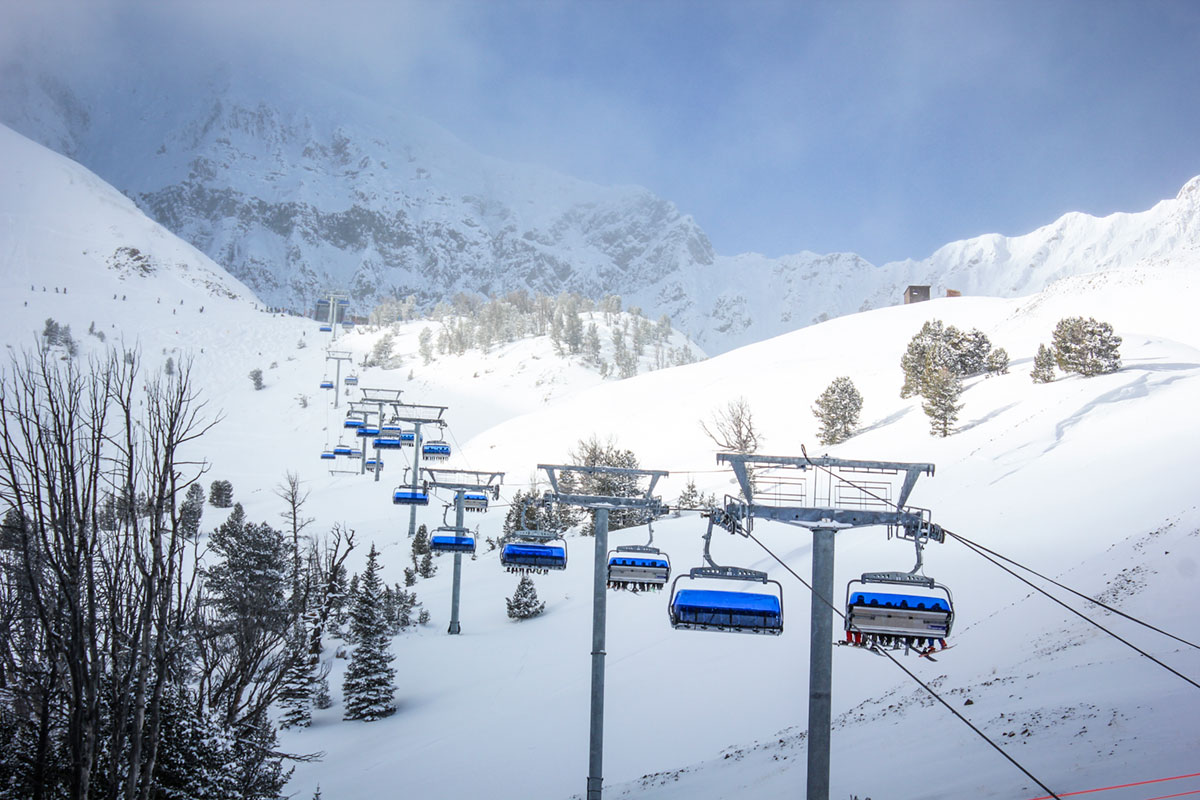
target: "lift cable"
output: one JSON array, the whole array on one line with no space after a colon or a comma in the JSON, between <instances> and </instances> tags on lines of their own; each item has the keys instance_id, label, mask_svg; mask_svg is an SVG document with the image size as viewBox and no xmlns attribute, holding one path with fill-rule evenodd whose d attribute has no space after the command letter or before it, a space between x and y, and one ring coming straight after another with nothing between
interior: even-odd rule
<instances>
[{"instance_id":1,"label":"lift cable","mask_svg":"<svg viewBox=\"0 0 1200 800\"><path fill-rule=\"evenodd\" d=\"M1063 584L1019 562L956 533L943 529L945 534L969 546L989 554L1030 573L1064 590L1115 614L1190 647L1200 649L1199 645L1155 626Z\"/></svg>"},{"instance_id":2,"label":"lift cable","mask_svg":"<svg viewBox=\"0 0 1200 800\"><path fill-rule=\"evenodd\" d=\"M996 559L974 546L964 541L965 546L1038 592L1087 622L1099 629L1183 680L1194 687L1200 690L1200 684L1161 661L1088 616L1059 599L1006 566ZM947 530L947 535L954 535Z\"/></svg>"},{"instance_id":3,"label":"lift cable","mask_svg":"<svg viewBox=\"0 0 1200 800\"><path fill-rule=\"evenodd\" d=\"M937 692L908 669L890 653L884 650L874 650L886 657L973 731L1035 783L1054 800L1061 800L1060 796L1042 782L995 742L941 697ZM828 599L823 597L806 581L778 556L749 531L745 534L810 591L812 597L819 600L831 609L844 620L845 614Z\"/></svg>"}]
</instances>

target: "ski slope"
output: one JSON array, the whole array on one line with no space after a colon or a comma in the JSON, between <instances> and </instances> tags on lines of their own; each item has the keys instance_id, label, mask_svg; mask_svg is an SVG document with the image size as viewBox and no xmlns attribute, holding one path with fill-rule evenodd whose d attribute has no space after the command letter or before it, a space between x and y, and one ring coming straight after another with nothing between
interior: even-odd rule
<instances>
[{"instance_id":1,"label":"ski slope","mask_svg":"<svg viewBox=\"0 0 1200 800\"><path fill-rule=\"evenodd\" d=\"M402 388L408 401L446 405L454 468L505 471L501 506L467 519L483 537L498 535L510 493L537 480L536 464L562 462L578 439L598 434L636 451L643 467L672 471L659 488L670 503L691 477L704 491L733 492L698 424L731 399L746 397L771 455L822 454L810 406L833 377L850 375L865 398L861 433L828 453L846 458L933 462L937 475L919 480L911 502L932 510L934 521L1195 642L1200 638L1197 598L1200 530L1194 450L1200 436L1199 264L1176 260L1163 265L1064 279L1029 297L945 299L840 318L694 364L614 382L552 356L546 341L530 340L423 365L415 350L421 322L400 329L397 350L410 354L399 370L359 369L360 386ZM277 523L284 504L272 492L290 469L303 479L315 532L342 522L357 531L352 569L360 569L371 541L381 548L384 580L398 582L409 560L408 513L388 500L410 450L388 455L383 480L327 473L317 455L339 439L347 395L319 391L329 339L312 321L272 316L208 260L137 213L130 203L63 158L4 139L0 199L0 336L13 353L29 345L48 317L71 326L84 358L117 341L138 342L148 371L188 358L210 414L222 421L189 453L210 465L205 480L228 479L250 518ZM324 755L295 769L289 793L337 798L401 794L414 797L566 798L583 792L587 763L592 540L571 536L569 569L535 579L545 615L516 624L503 611L518 579L502 570L493 551L464 562L460 636L448 636L451 557L438 558L438 574L414 587L433 622L394 640L398 712L373 724L341 721L340 680L345 663L327 641L335 707L316 713L312 728L280 734L284 750ZM1057 793L1198 772L1200 693L1056 606L955 543L926 551L926 572L954 590L958 615L952 648L935 662L910 658L906 665ZM651 800L797 797L804 787L808 592L753 542L718 532L712 546L718 562L767 570L785 586L786 631L778 638L670 630L664 594L609 593L605 770L606 796ZM884 659L836 648L831 797L1034 798L1044 793ZM928 318L981 329L1013 358L1009 375L969 380L956 435L932 439L917 399L900 400L899 358L909 338ZM1035 385L1027 377L1034 353L1063 315L1106 319L1124 339L1122 370L1112 375ZM837 587L864 571L911 568L913 548L870 529L838 535ZM686 514L655 524L654 539L679 570L700 564L702 520ZM1188 676L1200 676L1200 654L1109 615L1085 610ZM755 534L800 576L809 572L809 536L801 529L760 523ZM1109 800L1139 800L1200 788L1193 780L1094 795ZM149 254L157 268L147 273L112 264L110 254L129 245ZM335 341L360 361L382 333L357 330ZM646 541L641 527L612 534L611 545ZM223 520L223 511L206 507L201 527L209 531ZM432 527L442 522L436 502L417 517ZM255 392L247 373L263 368L266 387ZM108 342L84 333L92 322Z\"/></svg>"}]
</instances>

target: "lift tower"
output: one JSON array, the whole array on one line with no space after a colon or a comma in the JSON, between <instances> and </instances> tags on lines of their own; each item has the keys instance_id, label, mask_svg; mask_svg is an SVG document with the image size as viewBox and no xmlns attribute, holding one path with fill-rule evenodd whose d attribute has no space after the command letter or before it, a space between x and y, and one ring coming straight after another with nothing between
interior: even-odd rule
<instances>
[{"instance_id":1,"label":"lift tower","mask_svg":"<svg viewBox=\"0 0 1200 800\"><path fill-rule=\"evenodd\" d=\"M659 478L669 475L668 471L645 470L597 466L553 465L538 464L538 470L546 470L551 488L546 496L558 503L594 510L595 550L593 585L593 612L589 754L589 768L585 800L602 800L602 784L605 640L606 636L607 562L609 511L613 509L643 509L649 517L664 515L668 510L659 497L651 496ZM598 476L618 476L636 479L649 478L649 484L643 495L635 497L601 496L577 494L565 491L559 480L562 473Z\"/></svg>"},{"instance_id":2,"label":"lift tower","mask_svg":"<svg viewBox=\"0 0 1200 800\"><path fill-rule=\"evenodd\" d=\"M339 407L339 397L342 390L342 385L340 371L340 366L343 361L349 362L353 360L350 351L342 351L330 349L326 351L326 361L335 360L336 376L334 382L334 395L335 401L334 405L335 409Z\"/></svg>"},{"instance_id":3,"label":"lift tower","mask_svg":"<svg viewBox=\"0 0 1200 800\"><path fill-rule=\"evenodd\" d=\"M424 467L427 487L454 490L455 497L456 522L453 530L456 536L462 536L470 531L464 527L464 496L468 491L473 492L490 493L494 499L498 500L500 487L504 476L504 472L490 472ZM462 552L454 552L454 560L451 613L448 634L455 635L460 633L459 611L460 603Z\"/></svg>"},{"instance_id":4,"label":"lift tower","mask_svg":"<svg viewBox=\"0 0 1200 800\"><path fill-rule=\"evenodd\" d=\"M785 457L719 452L717 462L731 465L746 500L728 500L725 510L729 520L749 533L756 518L807 527L813 534L812 579L809 680L807 800L829 800L831 697L832 681L834 542L837 531L884 524L903 538L943 540L941 529L929 521L929 511L904 506L920 475L934 475L934 464L847 460L825 457ZM904 476L897 498L893 501L859 482L842 481L833 470L861 473L871 476ZM755 484L768 484L761 475L751 475L754 469L813 470L812 494L806 494L803 482L790 477L773 478L775 491L756 491ZM823 472L829 478L823 492L818 479Z\"/></svg>"},{"instance_id":5,"label":"lift tower","mask_svg":"<svg viewBox=\"0 0 1200 800\"><path fill-rule=\"evenodd\" d=\"M448 407L394 402L389 404L388 414L385 420L382 403L380 407L380 423L409 423L414 425L412 477L411 487L414 491L419 487L420 464L422 453L422 425L436 425L443 429L447 422L442 418ZM408 536L412 539L416 530L416 505L410 508L410 516ZM378 481L379 473L377 468L375 481Z\"/></svg>"}]
</instances>

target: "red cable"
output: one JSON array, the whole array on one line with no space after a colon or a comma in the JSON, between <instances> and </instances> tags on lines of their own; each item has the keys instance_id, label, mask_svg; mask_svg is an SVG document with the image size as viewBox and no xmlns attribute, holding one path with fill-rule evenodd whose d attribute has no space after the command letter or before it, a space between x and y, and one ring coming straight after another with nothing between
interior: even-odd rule
<instances>
[{"instance_id":1,"label":"red cable","mask_svg":"<svg viewBox=\"0 0 1200 800\"><path fill-rule=\"evenodd\" d=\"M1194 777L1200 777L1200 773L1194 773L1185 775L1147 780L1119 785L1090 789L1067 793L1060 793L1058 797L1067 797L1117 789L1133 787ZM1152 798L1149 800L1165 800L1169 797L1177 797L1200 793L1200 789L1175 795L1164 796L1163 798ZM1052 796L1041 796L1030 800L1052 800Z\"/></svg>"},{"instance_id":2,"label":"red cable","mask_svg":"<svg viewBox=\"0 0 1200 800\"><path fill-rule=\"evenodd\" d=\"M1148 800L1169 800L1169 798L1174 798L1183 797L1183 796L1200 794L1200 789L1189 791L1155 798L1151 798Z\"/></svg>"}]
</instances>

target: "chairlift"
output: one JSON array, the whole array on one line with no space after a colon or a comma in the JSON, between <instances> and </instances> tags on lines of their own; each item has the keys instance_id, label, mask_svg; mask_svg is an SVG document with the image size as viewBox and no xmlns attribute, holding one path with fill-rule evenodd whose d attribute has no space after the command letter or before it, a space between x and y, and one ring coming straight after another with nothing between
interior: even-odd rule
<instances>
[{"instance_id":1,"label":"chairlift","mask_svg":"<svg viewBox=\"0 0 1200 800\"><path fill-rule=\"evenodd\" d=\"M717 565L711 557L709 551L714 519L710 513L708 529L704 537L704 559L708 566L692 568L687 574L677 576L673 583L668 609L669 620L674 629L705 630L773 635L781 635L783 628L782 585L762 571ZM716 580L749 584L775 584L775 592L694 588L680 588L680 581L686 578L688 582Z\"/></svg>"},{"instance_id":2,"label":"chairlift","mask_svg":"<svg viewBox=\"0 0 1200 800\"><path fill-rule=\"evenodd\" d=\"M359 437L377 437L380 433L380 429L376 426L368 425L364 423L362 426L358 427L356 432Z\"/></svg>"},{"instance_id":3,"label":"chairlift","mask_svg":"<svg viewBox=\"0 0 1200 800\"><path fill-rule=\"evenodd\" d=\"M422 456L425 460L438 461L442 461L446 460L450 457L451 451L450 445L442 440L433 440L422 444Z\"/></svg>"},{"instance_id":4,"label":"chairlift","mask_svg":"<svg viewBox=\"0 0 1200 800\"><path fill-rule=\"evenodd\" d=\"M923 546L920 538L915 538L917 562L910 572L863 573L860 579L850 581L847 586L844 644L878 650L882 649L912 651L924 655L946 648L954 617L953 599L948 588L921 574L923 563ZM874 586L904 587L897 591L875 591Z\"/></svg>"},{"instance_id":5,"label":"chairlift","mask_svg":"<svg viewBox=\"0 0 1200 800\"><path fill-rule=\"evenodd\" d=\"M333 449L334 456L350 456L354 450L349 445L338 442Z\"/></svg>"},{"instance_id":6,"label":"chairlift","mask_svg":"<svg viewBox=\"0 0 1200 800\"><path fill-rule=\"evenodd\" d=\"M365 466L366 470L373 472L377 470L382 471L384 465L383 461L375 457L368 457L365 462Z\"/></svg>"},{"instance_id":7,"label":"chairlift","mask_svg":"<svg viewBox=\"0 0 1200 800\"><path fill-rule=\"evenodd\" d=\"M365 420L355 417L347 417L343 424L345 429L350 429L359 430L366 426Z\"/></svg>"},{"instance_id":8,"label":"chairlift","mask_svg":"<svg viewBox=\"0 0 1200 800\"><path fill-rule=\"evenodd\" d=\"M564 570L567 565L567 543L560 534L534 530L521 530L510 534L509 539L502 546L500 556L501 563L508 572L545 574L552 570Z\"/></svg>"},{"instance_id":9,"label":"chairlift","mask_svg":"<svg viewBox=\"0 0 1200 800\"><path fill-rule=\"evenodd\" d=\"M430 550L435 553L447 552L468 553L474 554L476 547L476 538L469 530L446 526L436 528L429 540Z\"/></svg>"},{"instance_id":10,"label":"chairlift","mask_svg":"<svg viewBox=\"0 0 1200 800\"><path fill-rule=\"evenodd\" d=\"M348 386L358 386L358 377L355 373L351 373L344 378L344 384Z\"/></svg>"},{"instance_id":11,"label":"chairlift","mask_svg":"<svg viewBox=\"0 0 1200 800\"><path fill-rule=\"evenodd\" d=\"M405 430L400 432L399 436L402 446L413 446L416 440L416 434L415 430Z\"/></svg>"},{"instance_id":12,"label":"chairlift","mask_svg":"<svg viewBox=\"0 0 1200 800\"><path fill-rule=\"evenodd\" d=\"M333 381L326 377L321 380L320 384L320 388L330 390L334 389L334 385Z\"/></svg>"},{"instance_id":13,"label":"chairlift","mask_svg":"<svg viewBox=\"0 0 1200 800\"><path fill-rule=\"evenodd\" d=\"M355 459L361 459L363 456L363 450L360 448L351 448L349 455L350 458Z\"/></svg>"},{"instance_id":14,"label":"chairlift","mask_svg":"<svg viewBox=\"0 0 1200 800\"><path fill-rule=\"evenodd\" d=\"M322 451L320 455L321 460L335 460L337 455L331 450Z\"/></svg>"},{"instance_id":15,"label":"chairlift","mask_svg":"<svg viewBox=\"0 0 1200 800\"><path fill-rule=\"evenodd\" d=\"M326 323L324 323L319 326L319 332L332 332L332 326Z\"/></svg>"},{"instance_id":16,"label":"chairlift","mask_svg":"<svg viewBox=\"0 0 1200 800\"><path fill-rule=\"evenodd\" d=\"M651 591L661 589L670 578L670 564L669 557L657 548L652 546L653 538L652 523L648 520L649 539L646 545L621 545L608 553L607 587L615 589L628 589L634 591Z\"/></svg>"},{"instance_id":17,"label":"chairlift","mask_svg":"<svg viewBox=\"0 0 1200 800\"><path fill-rule=\"evenodd\" d=\"M375 438L373 442L373 447L377 449L401 449L402 445L400 439L397 437L384 436L380 435Z\"/></svg>"},{"instance_id":18,"label":"chairlift","mask_svg":"<svg viewBox=\"0 0 1200 800\"><path fill-rule=\"evenodd\" d=\"M463 507L464 511L479 512L486 512L488 508L488 499L486 494L482 493L464 493L463 498Z\"/></svg>"},{"instance_id":19,"label":"chairlift","mask_svg":"<svg viewBox=\"0 0 1200 800\"><path fill-rule=\"evenodd\" d=\"M851 580L847 587L845 624L846 644L875 649L903 649L907 652L914 649L922 653L944 648L952 627L954 614L952 597L948 588L930 579L910 580L922 576L911 576L907 573L867 573L857 580ZM870 587L875 584L904 586L908 591L898 592L872 591ZM913 587L920 587L920 593L913 593Z\"/></svg>"},{"instance_id":20,"label":"chairlift","mask_svg":"<svg viewBox=\"0 0 1200 800\"><path fill-rule=\"evenodd\" d=\"M428 492L422 489L415 489L405 486L399 486L393 492L393 503L396 505L420 505L424 506L429 504L429 497Z\"/></svg>"},{"instance_id":21,"label":"chairlift","mask_svg":"<svg viewBox=\"0 0 1200 800\"><path fill-rule=\"evenodd\" d=\"M347 320L342 323L343 330L348 331L353 330L356 324L351 320Z\"/></svg>"}]
</instances>

